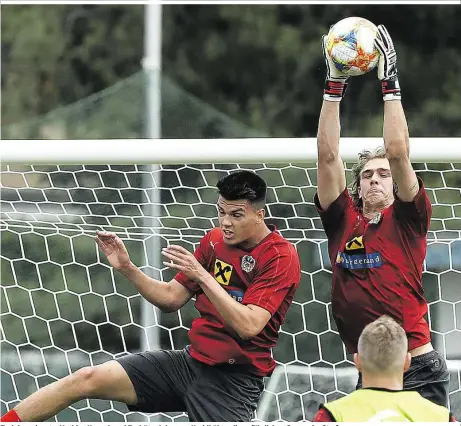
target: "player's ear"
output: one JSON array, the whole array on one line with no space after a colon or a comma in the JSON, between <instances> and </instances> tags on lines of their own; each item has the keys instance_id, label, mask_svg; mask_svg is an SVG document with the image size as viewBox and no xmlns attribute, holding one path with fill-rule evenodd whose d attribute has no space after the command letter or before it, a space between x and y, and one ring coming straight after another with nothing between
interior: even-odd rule
<instances>
[{"instance_id":1,"label":"player's ear","mask_svg":"<svg viewBox=\"0 0 461 426\"><path fill-rule=\"evenodd\" d=\"M360 360L358 354L359 353L354 353L353 358L355 364L358 371L361 372L361 367Z\"/></svg>"},{"instance_id":2,"label":"player's ear","mask_svg":"<svg viewBox=\"0 0 461 426\"><path fill-rule=\"evenodd\" d=\"M256 215L256 223L259 224L263 222L264 221L265 213L265 208L264 210L265 205L262 203L256 202L258 203L251 204L251 206Z\"/></svg>"},{"instance_id":3,"label":"player's ear","mask_svg":"<svg viewBox=\"0 0 461 426\"><path fill-rule=\"evenodd\" d=\"M404 372L408 371L409 367L410 369L411 361L411 354L408 352L406 355L404 366Z\"/></svg>"},{"instance_id":4,"label":"player's ear","mask_svg":"<svg viewBox=\"0 0 461 426\"><path fill-rule=\"evenodd\" d=\"M265 209L263 208L256 210L257 217L257 221L256 221L258 224L263 222L264 221L265 213Z\"/></svg>"}]
</instances>

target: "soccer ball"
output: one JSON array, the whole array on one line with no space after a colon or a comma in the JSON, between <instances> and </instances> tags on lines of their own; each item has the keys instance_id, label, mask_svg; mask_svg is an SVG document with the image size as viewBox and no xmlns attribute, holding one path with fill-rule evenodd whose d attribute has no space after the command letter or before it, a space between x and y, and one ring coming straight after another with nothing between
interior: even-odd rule
<instances>
[{"instance_id":1,"label":"soccer ball","mask_svg":"<svg viewBox=\"0 0 461 426\"><path fill-rule=\"evenodd\" d=\"M379 57L379 51L374 47L374 43L377 32L377 27L371 22L363 18L357 17L349 17L338 22L330 28L326 42L328 55L329 55L337 69L349 76L355 76L364 74L370 71L377 65Z\"/></svg>"}]
</instances>

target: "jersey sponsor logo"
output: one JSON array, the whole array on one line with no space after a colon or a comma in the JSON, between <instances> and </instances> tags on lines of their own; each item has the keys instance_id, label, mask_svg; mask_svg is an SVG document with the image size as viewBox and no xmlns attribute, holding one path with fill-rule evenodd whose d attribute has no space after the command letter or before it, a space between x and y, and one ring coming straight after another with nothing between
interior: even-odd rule
<instances>
[{"instance_id":1,"label":"jersey sponsor logo","mask_svg":"<svg viewBox=\"0 0 461 426\"><path fill-rule=\"evenodd\" d=\"M244 293L244 291L240 290L228 290L229 295L235 300L240 303L243 301Z\"/></svg>"},{"instance_id":2,"label":"jersey sponsor logo","mask_svg":"<svg viewBox=\"0 0 461 426\"><path fill-rule=\"evenodd\" d=\"M219 284L223 285L229 285L230 279L232 274L233 266L219 259L215 259L214 272L214 277Z\"/></svg>"},{"instance_id":3,"label":"jersey sponsor logo","mask_svg":"<svg viewBox=\"0 0 461 426\"><path fill-rule=\"evenodd\" d=\"M379 252L372 253L368 254L364 254L350 255L342 252L338 252L336 260L336 264L343 268L348 269L360 269L381 267L383 262L382 263L382 258Z\"/></svg>"},{"instance_id":4,"label":"jersey sponsor logo","mask_svg":"<svg viewBox=\"0 0 461 426\"><path fill-rule=\"evenodd\" d=\"M250 272L254 269L255 263L255 259L250 255L244 255L241 262L241 266L242 270L248 273Z\"/></svg>"},{"instance_id":5,"label":"jersey sponsor logo","mask_svg":"<svg viewBox=\"0 0 461 426\"><path fill-rule=\"evenodd\" d=\"M345 252L348 253L359 251L360 252L364 251L365 247L363 241L363 235L355 237L353 239L346 243L345 248Z\"/></svg>"}]
</instances>

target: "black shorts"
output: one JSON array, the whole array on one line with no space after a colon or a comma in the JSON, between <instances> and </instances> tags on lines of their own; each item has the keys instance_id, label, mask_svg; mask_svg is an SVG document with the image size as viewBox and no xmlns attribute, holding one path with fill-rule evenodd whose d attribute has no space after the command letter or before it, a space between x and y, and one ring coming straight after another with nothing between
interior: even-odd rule
<instances>
[{"instance_id":1,"label":"black shorts","mask_svg":"<svg viewBox=\"0 0 461 426\"><path fill-rule=\"evenodd\" d=\"M130 355L117 359L127 373L135 389L138 401L135 406L128 405L129 411L138 411L148 413L171 412L187 412L190 421L204 422L208 421L219 422L248 422L252 419L264 386L262 378L245 372L241 365L222 365L210 366L192 358L187 349L181 350L161 350Z\"/></svg>"},{"instance_id":2,"label":"black shorts","mask_svg":"<svg viewBox=\"0 0 461 426\"><path fill-rule=\"evenodd\" d=\"M404 389L416 391L429 400L439 405L448 407L449 388L449 374L446 362L442 356L436 350L412 358L410 367L408 371L404 373ZM360 372L356 389L362 388L362 380Z\"/></svg>"}]
</instances>

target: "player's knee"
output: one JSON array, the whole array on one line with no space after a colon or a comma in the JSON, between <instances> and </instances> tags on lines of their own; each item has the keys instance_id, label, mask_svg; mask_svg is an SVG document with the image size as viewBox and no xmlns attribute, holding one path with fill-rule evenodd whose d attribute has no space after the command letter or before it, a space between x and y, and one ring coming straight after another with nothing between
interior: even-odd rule
<instances>
[{"instance_id":1,"label":"player's knee","mask_svg":"<svg viewBox=\"0 0 461 426\"><path fill-rule=\"evenodd\" d=\"M105 363L97 366L81 368L71 376L71 384L76 391L77 399L90 398L112 400L134 405L138 399L132 383L124 369L115 361L109 361Z\"/></svg>"},{"instance_id":2,"label":"player's knee","mask_svg":"<svg viewBox=\"0 0 461 426\"><path fill-rule=\"evenodd\" d=\"M99 373L98 375L97 367L90 366L88 367L84 367L78 370L70 376L73 386L77 391L81 397L90 397L97 392L100 386Z\"/></svg>"}]
</instances>

